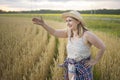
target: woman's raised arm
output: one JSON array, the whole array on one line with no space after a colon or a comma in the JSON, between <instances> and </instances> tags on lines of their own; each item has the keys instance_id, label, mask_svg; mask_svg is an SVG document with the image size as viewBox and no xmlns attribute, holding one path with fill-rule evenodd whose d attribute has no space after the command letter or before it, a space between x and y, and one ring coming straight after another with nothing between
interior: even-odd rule
<instances>
[{"instance_id":1,"label":"woman's raised arm","mask_svg":"<svg viewBox=\"0 0 120 80\"><path fill-rule=\"evenodd\" d=\"M34 24L40 25L47 31L54 36L62 38L67 38L67 30L65 29L57 29L59 30L54 29L45 23L43 19L42 20L42 16L40 19L36 18L33 18L32 20Z\"/></svg>"}]
</instances>

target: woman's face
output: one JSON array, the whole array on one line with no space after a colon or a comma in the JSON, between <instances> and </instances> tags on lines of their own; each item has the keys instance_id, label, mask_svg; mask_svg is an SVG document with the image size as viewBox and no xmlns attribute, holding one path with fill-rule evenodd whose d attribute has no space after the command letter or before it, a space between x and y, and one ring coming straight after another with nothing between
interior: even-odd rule
<instances>
[{"instance_id":1,"label":"woman's face","mask_svg":"<svg viewBox=\"0 0 120 80\"><path fill-rule=\"evenodd\" d=\"M72 30L77 30L77 26L79 23L80 22L75 19L71 17L67 17L66 20L66 25Z\"/></svg>"}]
</instances>

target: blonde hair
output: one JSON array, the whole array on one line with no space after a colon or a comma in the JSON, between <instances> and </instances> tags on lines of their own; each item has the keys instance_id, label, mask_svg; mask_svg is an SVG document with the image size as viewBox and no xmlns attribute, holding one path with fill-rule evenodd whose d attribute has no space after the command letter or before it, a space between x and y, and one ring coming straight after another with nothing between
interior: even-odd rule
<instances>
[{"instance_id":1,"label":"blonde hair","mask_svg":"<svg viewBox=\"0 0 120 80\"><path fill-rule=\"evenodd\" d=\"M77 26L77 31L78 29L77 33L79 37L83 37L82 36L85 31L89 31L88 30L85 26L86 25L84 25L80 22ZM70 29L68 33L70 40L71 38L72 36L73 38L73 31L71 30ZM78 21L76 18L72 17L70 18L72 18Z\"/></svg>"}]
</instances>

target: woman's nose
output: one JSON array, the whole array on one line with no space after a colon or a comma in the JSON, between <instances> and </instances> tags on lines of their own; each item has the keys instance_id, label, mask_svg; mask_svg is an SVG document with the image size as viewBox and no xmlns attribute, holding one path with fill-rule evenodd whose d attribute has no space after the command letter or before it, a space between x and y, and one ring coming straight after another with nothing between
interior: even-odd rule
<instances>
[{"instance_id":1,"label":"woman's nose","mask_svg":"<svg viewBox=\"0 0 120 80\"><path fill-rule=\"evenodd\" d=\"M71 24L68 22L66 22L66 25L69 26Z\"/></svg>"}]
</instances>

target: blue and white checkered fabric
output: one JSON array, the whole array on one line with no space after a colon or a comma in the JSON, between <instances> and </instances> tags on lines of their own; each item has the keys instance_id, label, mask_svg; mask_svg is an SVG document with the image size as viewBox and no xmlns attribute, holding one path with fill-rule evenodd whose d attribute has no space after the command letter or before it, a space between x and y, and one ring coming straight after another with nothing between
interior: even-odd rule
<instances>
[{"instance_id":1,"label":"blue and white checkered fabric","mask_svg":"<svg viewBox=\"0 0 120 80\"><path fill-rule=\"evenodd\" d=\"M67 58L64 62L65 63L61 66L64 67L65 67L65 80L69 80L68 77L68 64L71 64L75 66L75 74L74 72L75 75L74 80L93 80L92 69L92 67L91 66L87 67L85 65L86 60L90 60L90 57L86 58L88 59L82 59L82 60L77 62L73 59L71 59Z\"/></svg>"}]
</instances>

